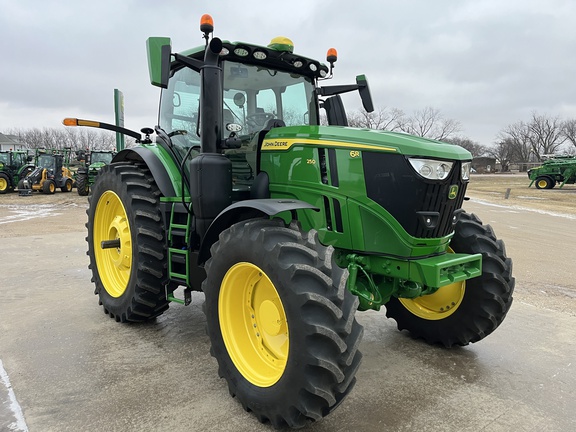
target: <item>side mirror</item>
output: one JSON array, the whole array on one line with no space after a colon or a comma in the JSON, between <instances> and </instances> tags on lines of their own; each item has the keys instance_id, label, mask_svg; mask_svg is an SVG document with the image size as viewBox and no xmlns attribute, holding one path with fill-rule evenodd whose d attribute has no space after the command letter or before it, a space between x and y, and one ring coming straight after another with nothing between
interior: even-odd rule
<instances>
[{"instance_id":1,"label":"side mirror","mask_svg":"<svg viewBox=\"0 0 576 432\"><path fill-rule=\"evenodd\" d=\"M368 112L374 112L373 102L371 96L370 90L368 84L368 82L365 75L358 75L356 78L356 82L358 86L358 90L363 104L364 109Z\"/></svg>"},{"instance_id":2,"label":"side mirror","mask_svg":"<svg viewBox=\"0 0 576 432\"><path fill-rule=\"evenodd\" d=\"M147 48L149 72L151 84L163 88L167 88L169 79L171 59L171 42L170 38L164 37L150 37L147 41Z\"/></svg>"}]
</instances>

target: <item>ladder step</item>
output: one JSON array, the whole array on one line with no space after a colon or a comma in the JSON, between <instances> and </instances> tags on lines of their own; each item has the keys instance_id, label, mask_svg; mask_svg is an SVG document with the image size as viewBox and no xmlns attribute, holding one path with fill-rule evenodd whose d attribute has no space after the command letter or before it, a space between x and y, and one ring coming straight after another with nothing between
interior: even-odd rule
<instances>
[{"instance_id":1,"label":"ladder step","mask_svg":"<svg viewBox=\"0 0 576 432\"><path fill-rule=\"evenodd\" d=\"M170 257L171 261L178 264L186 264L186 255L184 254L171 254Z\"/></svg>"},{"instance_id":2,"label":"ladder step","mask_svg":"<svg viewBox=\"0 0 576 432\"><path fill-rule=\"evenodd\" d=\"M171 227L174 229L179 229L186 230L188 228L187 225L171 223Z\"/></svg>"}]
</instances>

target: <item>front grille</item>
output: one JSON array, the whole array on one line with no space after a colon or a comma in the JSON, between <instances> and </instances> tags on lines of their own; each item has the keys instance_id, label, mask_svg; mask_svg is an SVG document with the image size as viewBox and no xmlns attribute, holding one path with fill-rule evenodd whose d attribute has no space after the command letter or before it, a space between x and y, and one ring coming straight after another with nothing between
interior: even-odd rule
<instances>
[{"instance_id":1,"label":"front grille","mask_svg":"<svg viewBox=\"0 0 576 432\"><path fill-rule=\"evenodd\" d=\"M462 205L467 184L461 180L461 163L455 160L449 177L442 181L430 181L419 176L413 169L405 156L371 152L363 152L363 159L364 172L368 197L387 210L402 226L410 235L420 238L434 238L446 236L453 231L453 219ZM450 188L455 185L459 187L455 199L449 199Z\"/></svg>"}]
</instances>

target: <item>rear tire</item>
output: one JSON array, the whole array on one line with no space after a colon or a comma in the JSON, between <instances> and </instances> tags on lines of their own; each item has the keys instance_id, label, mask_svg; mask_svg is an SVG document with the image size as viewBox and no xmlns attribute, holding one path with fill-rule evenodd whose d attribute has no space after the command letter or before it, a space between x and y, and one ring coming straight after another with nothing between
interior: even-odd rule
<instances>
[{"instance_id":1,"label":"rear tire","mask_svg":"<svg viewBox=\"0 0 576 432\"><path fill-rule=\"evenodd\" d=\"M82 196L86 196L89 194L89 190L88 177L85 175L78 175L76 181L76 186L78 195Z\"/></svg>"},{"instance_id":2,"label":"rear tire","mask_svg":"<svg viewBox=\"0 0 576 432\"><path fill-rule=\"evenodd\" d=\"M11 189L10 184L10 180L6 174L2 173L0 173L0 194L5 194Z\"/></svg>"},{"instance_id":3,"label":"rear tire","mask_svg":"<svg viewBox=\"0 0 576 432\"><path fill-rule=\"evenodd\" d=\"M422 338L427 342L433 344L438 343L448 347L455 345L465 345L479 341L494 331L503 321L511 305L515 281L512 275L512 260L506 257L505 247L501 240L497 240L491 227L483 225L475 214L462 213L456 227L450 246L454 252L471 254L482 253L482 272L480 276L463 282L440 288L436 293L414 299L400 299L393 297L386 305L386 315L396 320L399 330L408 330L414 338Z\"/></svg>"},{"instance_id":4,"label":"rear tire","mask_svg":"<svg viewBox=\"0 0 576 432\"><path fill-rule=\"evenodd\" d=\"M61 188L61 191L64 192L71 192L73 187L73 181L70 179L66 179L65 183L64 184Z\"/></svg>"},{"instance_id":5,"label":"rear tire","mask_svg":"<svg viewBox=\"0 0 576 432\"><path fill-rule=\"evenodd\" d=\"M307 422L320 419L335 409L353 387L356 380L355 375L362 357L358 349L363 330L354 317L359 300L346 289L347 272L336 265L332 259L333 249L319 244L316 231L305 233L295 222L287 228L282 220L254 219L237 223L220 234L220 239L211 247L211 257L206 264L207 278L203 284L206 300L207 331L212 345L211 352L218 362L220 376L227 381L231 395L237 397L246 411L252 411L261 422L269 421L277 428L288 426L294 428L303 427Z\"/></svg>"},{"instance_id":6,"label":"rear tire","mask_svg":"<svg viewBox=\"0 0 576 432\"><path fill-rule=\"evenodd\" d=\"M160 210L160 193L149 170L143 165L123 162L106 166L102 171L93 187L93 195L89 197L88 220L88 251L95 289L105 313L119 322L137 322L149 320L162 314L168 307L164 287L168 279L167 270L167 253L165 243L165 231ZM105 249L101 248L101 241L119 240L119 246Z\"/></svg>"}]
</instances>

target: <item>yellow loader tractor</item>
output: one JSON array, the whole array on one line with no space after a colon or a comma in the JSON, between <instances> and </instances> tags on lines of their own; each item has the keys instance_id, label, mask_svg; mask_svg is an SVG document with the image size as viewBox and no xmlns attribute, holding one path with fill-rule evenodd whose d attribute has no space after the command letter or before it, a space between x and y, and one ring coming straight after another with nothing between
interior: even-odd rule
<instances>
[{"instance_id":1,"label":"yellow loader tractor","mask_svg":"<svg viewBox=\"0 0 576 432\"><path fill-rule=\"evenodd\" d=\"M73 188L74 184L72 173L67 167L63 165L64 156L60 154L40 154L37 159L36 169L19 181L18 188L20 195L29 195L33 191L37 191L50 194L53 194L58 187L63 192L71 192Z\"/></svg>"}]
</instances>

